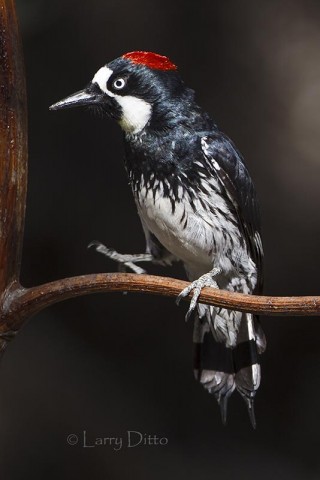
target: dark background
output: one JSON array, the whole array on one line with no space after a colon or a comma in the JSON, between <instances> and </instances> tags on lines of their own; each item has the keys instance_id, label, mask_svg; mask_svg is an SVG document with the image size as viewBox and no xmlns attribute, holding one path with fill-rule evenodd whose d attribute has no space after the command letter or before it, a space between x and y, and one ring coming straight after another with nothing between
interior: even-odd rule
<instances>
[{"instance_id":1,"label":"dark background","mask_svg":"<svg viewBox=\"0 0 320 480\"><path fill-rule=\"evenodd\" d=\"M83 111L49 112L48 105L85 86L99 67L125 52L140 49L167 54L179 67L185 82L196 90L198 99L243 152L257 187L261 205L266 266L265 293L277 295L320 294L319 280L320 72L320 4L317 0L267 1L248 0L202 1L93 0L85 3L72 0L19 0L18 6L24 45L28 87L30 147L29 185L21 281L27 286L76 274L115 270L115 265L86 248L91 240L98 239L122 252L142 252L145 242L123 168L122 138L119 126ZM269 344L263 359L263 379L256 399L257 431L252 431L243 401L236 392L229 402L228 427L222 427L216 402L194 381L192 371L192 324L184 324L185 305L178 309L172 299L135 295L108 294L82 298L57 305L31 319L8 348L0 366L0 439L1 477L6 480L27 479L164 479L233 479L319 479L320 374L319 318L262 318ZM143 446L127 449L125 436L128 429L169 438L167 447ZM98 437L123 436L124 447L116 453L109 445L83 449L82 431L86 430L88 444ZM66 442L69 434L79 435L79 444L71 446ZM182 272L156 269L151 272L179 276Z\"/></svg>"}]
</instances>

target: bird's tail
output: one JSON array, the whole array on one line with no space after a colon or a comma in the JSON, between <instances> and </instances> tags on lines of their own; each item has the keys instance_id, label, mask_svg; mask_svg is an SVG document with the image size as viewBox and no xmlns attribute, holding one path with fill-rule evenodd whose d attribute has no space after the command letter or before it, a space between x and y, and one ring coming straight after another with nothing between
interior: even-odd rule
<instances>
[{"instance_id":1,"label":"bird's tail","mask_svg":"<svg viewBox=\"0 0 320 480\"><path fill-rule=\"evenodd\" d=\"M225 342L221 342L221 336L217 337L208 311L206 315L200 317L198 313L195 319L193 340L194 344L194 373L196 378L208 392L214 395L218 402L221 412L222 422L226 424L228 399L236 388L245 400L253 427L255 427L254 398L260 383L260 372L259 355L264 351L266 344L264 335L258 320L251 314L242 314L236 341L235 347L227 347Z\"/></svg>"},{"instance_id":2,"label":"bird's tail","mask_svg":"<svg viewBox=\"0 0 320 480\"><path fill-rule=\"evenodd\" d=\"M243 313L237 337L237 344L233 351L236 388L243 398L247 406L252 425L255 429L256 424L254 410L254 399L256 392L260 385L261 375L259 356L266 349L266 340L258 319L251 314Z\"/></svg>"}]
</instances>

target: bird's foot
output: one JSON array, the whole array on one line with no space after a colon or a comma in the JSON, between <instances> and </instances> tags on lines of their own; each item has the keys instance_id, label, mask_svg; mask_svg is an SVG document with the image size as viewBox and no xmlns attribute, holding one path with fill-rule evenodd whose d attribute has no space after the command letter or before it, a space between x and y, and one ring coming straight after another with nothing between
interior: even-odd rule
<instances>
[{"instance_id":1,"label":"bird's foot","mask_svg":"<svg viewBox=\"0 0 320 480\"><path fill-rule=\"evenodd\" d=\"M118 264L119 271L125 272L127 268L137 274L143 274L147 272L136 264L136 262L144 262L153 261L153 256L147 253L145 254L121 254L114 250L107 248L103 243L96 241L92 241L88 246L88 248L94 247L97 252L101 253L106 256L112 260L116 261Z\"/></svg>"},{"instance_id":2,"label":"bird's foot","mask_svg":"<svg viewBox=\"0 0 320 480\"><path fill-rule=\"evenodd\" d=\"M219 288L218 285L214 279L214 277L221 273L221 268L213 268L211 271L203 275L186 287L178 296L176 302L178 306L181 300L181 299L189 295L189 294L193 289L193 293L188 312L187 313L185 319L188 320L196 307L202 288L206 287Z\"/></svg>"}]
</instances>

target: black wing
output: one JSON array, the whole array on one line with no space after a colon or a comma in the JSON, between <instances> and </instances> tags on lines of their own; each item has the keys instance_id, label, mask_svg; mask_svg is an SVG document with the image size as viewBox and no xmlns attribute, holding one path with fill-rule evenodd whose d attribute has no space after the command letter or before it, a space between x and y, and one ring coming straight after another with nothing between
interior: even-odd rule
<instances>
[{"instance_id":1,"label":"black wing","mask_svg":"<svg viewBox=\"0 0 320 480\"><path fill-rule=\"evenodd\" d=\"M255 188L247 168L241 155L228 137L221 132L217 131L204 136L201 138L202 149L207 160L208 166L220 181L226 193L236 212L241 230L244 237L251 257L257 266L258 274L258 280L255 293L261 292L263 281L263 251L261 239L260 214Z\"/></svg>"}]
</instances>

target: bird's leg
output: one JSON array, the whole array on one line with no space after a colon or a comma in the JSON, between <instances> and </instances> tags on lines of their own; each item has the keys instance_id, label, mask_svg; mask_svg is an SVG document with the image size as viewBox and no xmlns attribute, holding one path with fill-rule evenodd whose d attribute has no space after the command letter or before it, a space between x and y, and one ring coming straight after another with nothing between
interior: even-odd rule
<instances>
[{"instance_id":1,"label":"bird's leg","mask_svg":"<svg viewBox=\"0 0 320 480\"><path fill-rule=\"evenodd\" d=\"M193 294L188 311L185 318L187 321L196 307L202 288L206 287L219 288L218 285L214 279L214 277L221 273L221 268L213 268L211 271L203 275L196 280L191 283L178 295L176 302L179 306L181 299L189 295L189 294L193 289Z\"/></svg>"},{"instance_id":2,"label":"bird's leg","mask_svg":"<svg viewBox=\"0 0 320 480\"><path fill-rule=\"evenodd\" d=\"M106 256L112 260L116 261L119 265L119 271L124 271L128 268L137 274L142 274L146 273L145 270L135 264L137 262L153 262L154 258L151 254L147 253L143 254L121 254L114 250L108 248L104 245L97 241L89 243L88 248L93 247L95 248L97 252L101 253Z\"/></svg>"}]
</instances>

